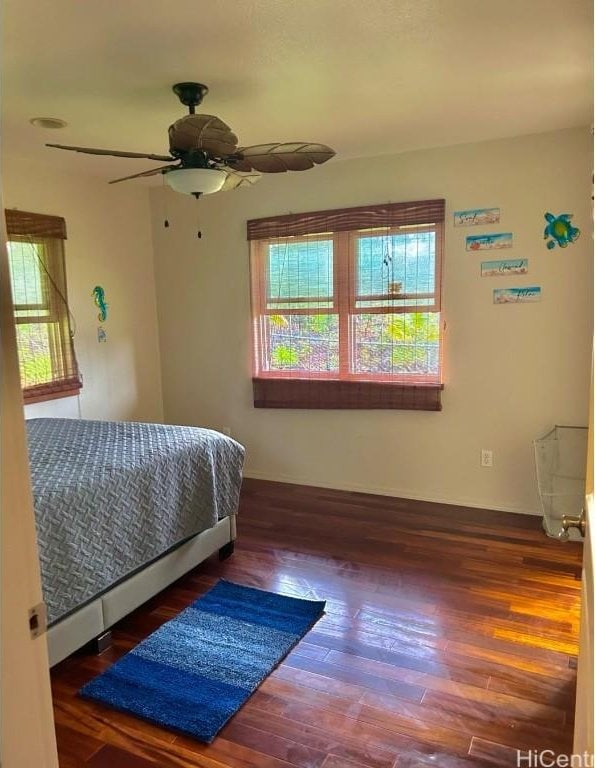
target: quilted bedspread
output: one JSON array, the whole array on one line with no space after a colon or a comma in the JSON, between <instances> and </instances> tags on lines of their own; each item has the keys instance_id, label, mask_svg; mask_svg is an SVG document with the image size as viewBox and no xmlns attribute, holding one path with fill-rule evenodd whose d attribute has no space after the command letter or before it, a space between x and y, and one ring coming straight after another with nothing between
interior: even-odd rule
<instances>
[{"instance_id":1,"label":"quilted bedspread","mask_svg":"<svg viewBox=\"0 0 595 768\"><path fill-rule=\"evenodd\" d=\"M233 440L216 432L202 428L128 422L111 422L68 419L32 419L27 421L29 451L43 589L50 623L56 622L185 539L212 526L221 518L237 512L244 448Z\"/></svg>"}]
</instances>

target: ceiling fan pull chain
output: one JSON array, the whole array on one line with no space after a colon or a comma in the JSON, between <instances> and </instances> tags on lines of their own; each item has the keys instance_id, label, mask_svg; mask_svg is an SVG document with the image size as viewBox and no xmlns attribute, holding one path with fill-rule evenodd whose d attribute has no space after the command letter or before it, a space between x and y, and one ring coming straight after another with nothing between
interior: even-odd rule
<instances>
[{"instance_id":1,"label":"ceiling fan pull chain","mask_svg":"<svg viewBox=\"0 0 595 768\"><path fill-rule=\"evenodd\" d=\"M200 213L197 217L197 237L198 239L202 239L202 232L200 228ZM199 198L198 196L196 198L198 203Z\"/></svg>"},{"instance_id":2,"label":"ceiling fan pull chain","mask_svg":"<svg viewBox=\"0 0 595 768\"><path fill-rule=\"evenodd\" d=\"M167 203L167 193L165 179L165 173L162 176L162 183L163 191L162 198L163 202L164 224L164 228L169 228L170 225L168 216Z\"/></svg>"}]
</instances>

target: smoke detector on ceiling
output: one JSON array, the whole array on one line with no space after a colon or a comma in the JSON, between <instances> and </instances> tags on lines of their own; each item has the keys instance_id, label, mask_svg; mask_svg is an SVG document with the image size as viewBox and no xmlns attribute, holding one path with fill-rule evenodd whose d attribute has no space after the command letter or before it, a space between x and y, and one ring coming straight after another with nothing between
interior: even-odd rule
<instances>
[{"instance_id":1,"label":"smoke detector on ceiling","mask_svg":"<svg viewBox=\"0 0 595 768\"><path fill-rule=\"evenodd\" d=\"M46 129L59 129L63 128L67 126L67 122L61 119L48 117L36 117L29 120L33 126Z\"/></svg>"}]
</instances>

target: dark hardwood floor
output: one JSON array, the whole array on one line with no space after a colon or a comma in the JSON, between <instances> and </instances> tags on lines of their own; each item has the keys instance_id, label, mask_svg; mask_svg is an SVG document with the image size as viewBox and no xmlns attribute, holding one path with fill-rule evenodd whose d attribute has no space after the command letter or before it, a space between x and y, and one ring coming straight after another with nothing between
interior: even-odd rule
<instances>
[{"instance_id":1,"label":"dark hardwood floor","mask_svg":"<svg viewBox=\"0 0 595 768\"><path fill-rule=\"evenodd\" d=\"M113 629L114 646L100 656L74 656L52 670L60 768L150 768L157 766L220 768L470 768L474 766L516 766L516 749L552 749L557 753L571 753L578 626L581 546L546 539L538 518L258 481L244 481L235 555L220 564L216 555L121 622ZM294 596L327 599L327 613L208 746L76 697L77 689L222 578Z\"/></svg>"}]
</instances>

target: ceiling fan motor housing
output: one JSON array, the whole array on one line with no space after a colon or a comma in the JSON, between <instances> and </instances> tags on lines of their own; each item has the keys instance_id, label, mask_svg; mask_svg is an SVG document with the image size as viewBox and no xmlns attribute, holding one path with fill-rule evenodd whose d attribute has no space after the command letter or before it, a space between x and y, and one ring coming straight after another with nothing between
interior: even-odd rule
<instances>
[{"instance_id":1,"label":"ceiling fan motor housing","mask_svg":"<svg viewBox=\"0 0 595 768\"><path fill-rule=\"evenodd\" d=\"M216 158L223 158L235 153L238 141L237 137L225 123L215 116L203 114L191 114L181 118L171 125L168 130L170 151L175 156L179 156L187 152L199 149Z\"/></svg>"}]
</instances>

